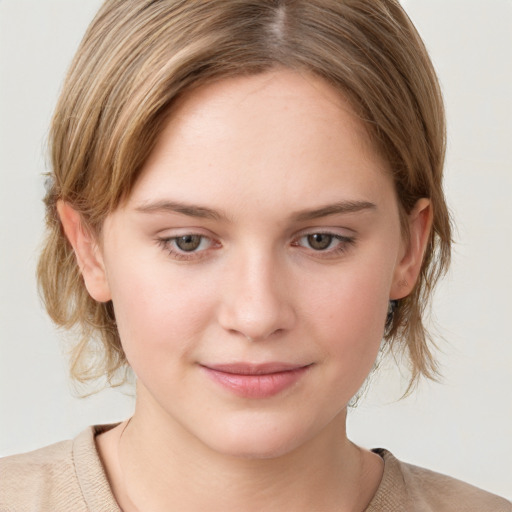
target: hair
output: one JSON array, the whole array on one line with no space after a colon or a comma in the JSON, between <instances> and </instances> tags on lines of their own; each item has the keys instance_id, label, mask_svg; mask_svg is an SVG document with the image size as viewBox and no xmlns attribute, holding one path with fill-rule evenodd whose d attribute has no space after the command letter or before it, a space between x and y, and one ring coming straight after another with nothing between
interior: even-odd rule
<instances>
[{"instance_id":1,"label":"hair","mask_svg":"<svg viewBox=\"0 0 512 512\"><path fill-rule=\"evenodd\" d=\"M280 67L311 73L324 79L348 100L365 125L371 141L389 165L397 194L402 228L406 232L406 217L420 198L430 198L433 210L433 224L418 280L411 294L398 302L383 338L392 352L406 357L411 373L409 388L422 376L435 379L439 371L432 351L433 341L422 321L437 281L449 265L451 241L450 219L441 184L445 150L445 117L440 87L426 48L412 23L397 0L106 0L91 23L71 65L54 114L50 134L51 173L46 198L47 235L38 266L39 289L46 307L55 324L79 333L71 352L71 377L82 383L104 375L112 386L119 382L119 370L127 367L111 303L98 303L88 295L71 246L64 234L56 209L58 199L67 202L80 213L86 227L99 235L104 218L128 198L176 99L185 92L216 80L243 75L251 75Z\"/></svg>"}]
</instances>

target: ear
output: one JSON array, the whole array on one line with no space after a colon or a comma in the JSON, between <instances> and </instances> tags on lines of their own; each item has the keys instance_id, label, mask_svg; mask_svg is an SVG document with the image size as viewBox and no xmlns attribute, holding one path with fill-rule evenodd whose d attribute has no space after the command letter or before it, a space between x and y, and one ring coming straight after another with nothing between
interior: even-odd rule
<instances>
[{"instance_id":1,"label":"ear","mask_svg":"<svg viewBox=\"0 0 512 512\"><path fill-rule=\"evenodd\" d=\"M92 298L99 302L106 302L111 300L111 295L102 255L96 239L84 223L83 219L80 215L70 204L61 200L57 202L57 209L65 234L73 248L81 272L87 289Z\"/></svg>"},{"instance_id":2,"label":"ear","mask_svg":"<svg viewBox=\"0 0 512 512\"><path fill-rule=\"evenodd\" d=\"M390 295L390 299L399 299L405 297L411 293L414 288L420 272L423 260L424 253L429 239L433 218L433 213L430 199L423 198L418 200L412 211L408 216L409 234L409 238L404 238L400 259L395 269Z\"/></svg>"}]
</instances>

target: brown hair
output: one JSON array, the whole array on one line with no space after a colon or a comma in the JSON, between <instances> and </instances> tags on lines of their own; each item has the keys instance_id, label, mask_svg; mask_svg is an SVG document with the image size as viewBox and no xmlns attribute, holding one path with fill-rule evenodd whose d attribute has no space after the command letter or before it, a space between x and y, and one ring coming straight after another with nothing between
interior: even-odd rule
<instances>
[{"instance_id":1,"label":"brown hair","mask_svg":"<svg viewBox=\"0 0 512 512\"><path fill-rule=\"evenodd\" d=\"M421 374L434 379L437 369L422 318L437 280L449 264L451 237L450 221L442 189L442 175L445 147L445 122L442 98L434 69L417 31L396 0L106 0L89 27L68 73L53 119L50 137L52 172L46 200L48 234L38 267L39 286L48 312L58 325L79 330L79 341L73 348L71 374L81 382L106 374L109 382L126 363L116 326L112 304L95 302L86 290L70 244L65 237L55 208L58 199L71 203L92 231L100 232L104 218L129 196L173 102L184 92L214 80L245 74L256 74L277 66L315 73L347 97L392 170L402 221L419 198L430 197L435 217L418 282L410 295L400 301L385 335L388 346L408 356L413 384Z\"/></svg>"}]
</instances>

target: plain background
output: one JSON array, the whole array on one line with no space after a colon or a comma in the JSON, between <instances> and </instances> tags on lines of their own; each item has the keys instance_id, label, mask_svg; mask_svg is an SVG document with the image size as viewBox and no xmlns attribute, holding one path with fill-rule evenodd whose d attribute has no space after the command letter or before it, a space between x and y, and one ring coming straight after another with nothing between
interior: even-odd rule
<instances>
[{"instance_id":1,"label":"plain background","mask_svg":"<svg viewBox=\"0 0 512 512\"><path fill-rule=\"evenodd\" d=\"M445 375L442 384L425 383L409 398L398 402L404 380L391 364L385 366L364 401L349 415L349 433L355 441L368 447L385 446L403 460L446 473L512 499L512 337L510 326L512 311L512 0L410 0L402 2L425 40L439 74L446 99L449 134L446 180L447 196L458 228L452 270L438 291L433 314L445 341L439 340L442 351L439 355ZM97 0L0 0L0 456L30 450L77 434L88 425L122 420L130 414L133 399L125 393L109 390L87 399L76 399L67 377L67 365L62 353L63 338L46 317L38 300L34 274L43 226L43 181L40 174L46 170L45 147L48 123L65 72L83 32L101 2Z\"/></svg>"}]
</instances>

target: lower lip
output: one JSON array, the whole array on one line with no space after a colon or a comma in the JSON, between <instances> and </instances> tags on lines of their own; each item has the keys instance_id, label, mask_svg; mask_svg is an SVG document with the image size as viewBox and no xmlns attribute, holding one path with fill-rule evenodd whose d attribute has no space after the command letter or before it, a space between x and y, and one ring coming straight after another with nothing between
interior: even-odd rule
<instances>
[{"instance_id":1,"label":"lower lip","mask_svg":"<svg viewBox=\"0 0 512 512\"><path fill-rule=\"evenodd\" d=\"M306 366L295 369L286 371L264 374L260 374L254 375L229 373L205 367L202 368L210 378L223 387L238 396L246 398L266 398L271 397L280 393L296 384L308 370L310 366Z\"/></svg>"}]
</instances>

